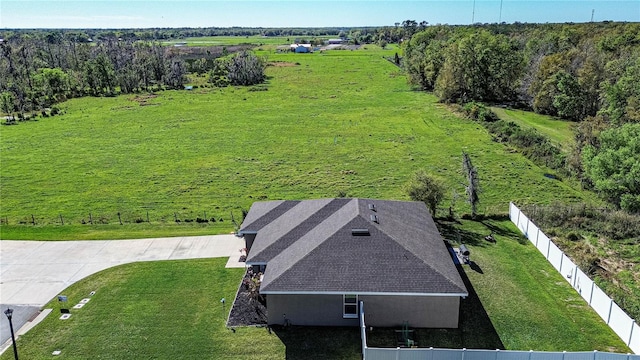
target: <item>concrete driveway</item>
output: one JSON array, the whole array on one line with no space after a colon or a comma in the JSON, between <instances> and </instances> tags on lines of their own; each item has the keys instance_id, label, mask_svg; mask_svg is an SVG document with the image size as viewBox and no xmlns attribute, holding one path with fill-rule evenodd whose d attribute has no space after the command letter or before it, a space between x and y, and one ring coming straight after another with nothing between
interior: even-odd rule
<instances>
[{"instance_id":1,"label":"concrete driveway","mask_svg":"<svg viewBox=\"0 0 640 360\"><path fill-rule=\"evenodd\" d=\"M221 257L230 257L228 267L244 267L244 263L236 262L240 255L239 249L244 248L244 240L231 235L162 238L133 240L77 241L22 241L0 240L0 309L11 307L18 309L21 315L14 314L14 330L18 331L23 324L37 313L39 309L70 285L90 275L111 267L131 262ZM0 313L1 334L0 345L9 337L7 319Z\"/></svg>"}]
</instances>

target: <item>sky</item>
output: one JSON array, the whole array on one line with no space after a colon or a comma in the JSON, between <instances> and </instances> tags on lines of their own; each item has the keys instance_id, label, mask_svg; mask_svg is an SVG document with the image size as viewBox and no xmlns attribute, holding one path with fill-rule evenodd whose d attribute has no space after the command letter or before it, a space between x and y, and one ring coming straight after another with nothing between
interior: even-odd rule
<instances>
[{"instance_id":1,"label":"sky","mask_svg":"<svg viewBox=\"0 0 640 360\"><path fill-rule=\"evenodd\" d=\"M333 1L289 0L282 1L260 0L256 1L240 0L202 0L198 1L150 0L0 0L0 28L111 28L192 27L328 27L391 26L404 20L426 21L431 24L456 24L512 22L545 23L584 22L608 20L617 21L640 22L640 0L562 0L558 1L538 0L422 0L406 1L402 0L372 1L351 0Z\"/></svg>"}]
</instances>

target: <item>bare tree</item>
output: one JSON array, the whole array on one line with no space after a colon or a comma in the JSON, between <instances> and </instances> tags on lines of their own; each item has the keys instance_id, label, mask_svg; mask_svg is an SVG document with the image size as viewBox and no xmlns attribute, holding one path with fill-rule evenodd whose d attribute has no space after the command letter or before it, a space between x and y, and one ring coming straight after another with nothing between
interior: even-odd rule
<instances>
[{"instance_id":1,"label":"bare tree","mask_svg":"<svg viewBox=\"0 0 640 360\"><path fill-rule=\"evenodd\" d=\"M472 217L475 218L477 211L477 205L479 202L479 194L480 190L478 174L477 169L474 167L468 154L463 151L463 172L466 178L467 182L465 185L466 189L467 199L471 206Z\"/></svg>"}]
</instances>

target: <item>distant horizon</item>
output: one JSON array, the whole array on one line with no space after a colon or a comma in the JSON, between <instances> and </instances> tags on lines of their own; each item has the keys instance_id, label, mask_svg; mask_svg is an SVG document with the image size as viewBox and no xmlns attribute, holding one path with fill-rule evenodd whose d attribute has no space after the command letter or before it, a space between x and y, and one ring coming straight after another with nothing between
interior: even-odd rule
<instances>
[{"instance_id":1,"label":"distant horizon","mask_svg":"<svg viewBox=\"0 0 640 360\"><path fill-rule=\"evenodd\" d=\"M341 28L392 26L405 20L426 21L431 25L460 25L504 23L508 24L519 23L541 24L550 23L581 23L609 21L616 22L640 22L640 0L564 0L560 1L534 0L430 0L405 1L401 0L373 1L346 0L341 2L293 0L276 1L262 0L252 1L238 0L234 1L210 0L188 1L162 0L155 1L139 0L37 0L1 0L0 5L0 30L21 29L143 29L166 28L229 28L233 27L252 28Z\"/></svg>"}]
</instances>

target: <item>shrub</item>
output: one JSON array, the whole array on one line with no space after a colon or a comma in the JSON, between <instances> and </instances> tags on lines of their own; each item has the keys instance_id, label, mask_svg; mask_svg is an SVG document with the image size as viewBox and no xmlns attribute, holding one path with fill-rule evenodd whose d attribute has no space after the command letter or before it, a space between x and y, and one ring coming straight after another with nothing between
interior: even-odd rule
<instances>
[{"instance_id":1,"label":"shrub","mask_svg":"<svg viewBox=\"0 0 640 360\"><path fill-rule=\"evenodd\" d=\"M430 176L423 170L419 170L414 175L411 181L406 185L406 192L413 201L421 201L425 203L430 210L433 217L435 217L437 206L442 200L444 196L444 187L440 181Z\"/></svg>"},{"instance_id":2,"label":"shrub","mask_svg":"<svg viewBox=\"0 0 640 360\"><path fill-rule=\"evenodd\" d=\"M472 101L472 102L467 103L463 106L463 110L468 117L474 120L485 122L493 122L498 120L498 118L492 110L488 108L482 103Z\"/></svg>"}]
</instances>

